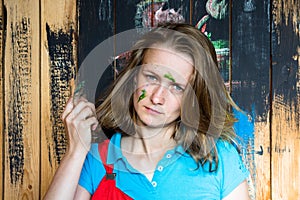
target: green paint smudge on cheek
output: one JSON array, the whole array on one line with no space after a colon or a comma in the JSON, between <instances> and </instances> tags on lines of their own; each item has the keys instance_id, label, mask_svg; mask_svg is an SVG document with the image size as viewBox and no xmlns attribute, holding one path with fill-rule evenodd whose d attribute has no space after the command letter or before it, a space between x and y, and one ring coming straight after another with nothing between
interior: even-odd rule
<instances>
[{"instance_id":1,"label":"green paint smudge on cheek","mask_svg":"<svg viewBox=\"0 0 300 200\"><path fill-rule=\"evenodd\" d=\"M169 73L167 74L165 74L164 77L172 81L172 82L176 82L172 75Z\"/></svg>"},{"instance_id":2,"label":"green paint smudge on cheek","mask_svg":"<svg viewBox=\"0 0 300 200\"><path fill-rule=\"evenodd\" d=\"M140 92L142 92L138 99L138 103L139 102L146 97L146 90L144 89Z\"/></svg>"}]
</instances>

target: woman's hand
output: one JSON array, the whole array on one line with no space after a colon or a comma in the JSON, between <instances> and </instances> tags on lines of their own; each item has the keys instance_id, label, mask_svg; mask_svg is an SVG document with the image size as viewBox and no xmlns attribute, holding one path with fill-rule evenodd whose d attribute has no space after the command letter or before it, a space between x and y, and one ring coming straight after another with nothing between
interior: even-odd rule
<instances>
[{"instance_id":1,"label":"woman's hand","mask_svg":"<svg viewBox=\"0 0 300 200\"><path fill-rule=\"evenodd\" d=\"M74 199L78 185L78 182L82 168L86 155L90 148L91 142L91 131L97 127L98 123L95 112L95 106L82 97L76 98L76 102L72 96L68 101L64 111L61 117L65 124L67 132L69 139L69 147L54 176L51 184L44 198L46 200L51 199ZM88 198L89 194L86 190L84 193Z\"/></svg>"},{"instance_id":2,"label":"woman's hand","mask_svg":"<svg viewBox=\"0 0 300 200\"><path fill-rule=\"evenodd\" d=\"M97 128L98 122L95 111L95 107L93 103L87 101L85 98L81 97L75 102L72 96L68 101L66 105L65 109L62 115L62 119L65 124L69 139L69 150L68 148L69 153L82 152L87 153L90 147L91 143L91 132Z\"/></svg>"}]
</instances>

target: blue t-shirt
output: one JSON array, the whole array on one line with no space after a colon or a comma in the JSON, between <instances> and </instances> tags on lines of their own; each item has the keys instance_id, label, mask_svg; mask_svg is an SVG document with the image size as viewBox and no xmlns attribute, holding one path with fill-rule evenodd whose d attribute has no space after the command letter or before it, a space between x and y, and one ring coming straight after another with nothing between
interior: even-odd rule
<instances>
[{"instance_id":1,"label":"blue t-shirt","mask_svg":"<svg viewBox=\"0 0 300 200\"><path fill-rule=\"evenodd\" d=\"M185 152L182 146L178 146L172 150L167 151L163 158L159 162L155 171L151 183L146 177L131 166L123 155L120 148L121 140L121 134L115 133L111 139L109 144L108 151L107 164L114 164L114 171L116 174L116 183L117 187L132 198L137 200L170 199L183 199L187 200L198 199L210 199L219 200L226 196L248 177L249 173L242 161L235 147L229 143L221 140L217 142L217 147L219 159L219 164L218 169L214 172L209 172L208 163L202 167L197 168L197 164L189 154ZM79 184L91 194L95 192L100 182L106 173L98 152L98 144L93 144L85 160L80 177Z\"/></svg>"}]
</instances>

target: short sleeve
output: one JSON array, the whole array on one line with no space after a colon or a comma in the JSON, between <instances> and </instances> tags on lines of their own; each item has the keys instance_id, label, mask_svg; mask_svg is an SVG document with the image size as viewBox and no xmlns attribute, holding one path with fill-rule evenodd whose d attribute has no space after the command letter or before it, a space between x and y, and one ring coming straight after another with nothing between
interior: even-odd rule
<instances>
[{"instance_id":1,"label":"short sleeve","mask_svg":"<svg viewBox=\"0 0 300 200\"><path fill-rule=\"evenodd\" d=\"M82 169L80 177L79 182L78 184L87 190L91 195L94 193L98 186L105 173L105 170L100 160L98 150L98 146L97 144L93 144L91 148L91 149L87 155L84 163Z\"/></svg>"},{"instance_id":2,"label":"short sleeve","mask_svg":"<svg viewBox=\"0 0 300 200\"><path fill-rule=\"evenodd\" d=\"M221 144L218 144L219 164L220 168L219 168L222 179L220 183L221 185L221 198L225 197L231 192L239 185L245 180L246 180L249 175L249 172L245 166L244 162L243 162L241 157L237 151L236 147L235 147L231 144L227 142L221 142Z\"/></svg>"}]
</instances>

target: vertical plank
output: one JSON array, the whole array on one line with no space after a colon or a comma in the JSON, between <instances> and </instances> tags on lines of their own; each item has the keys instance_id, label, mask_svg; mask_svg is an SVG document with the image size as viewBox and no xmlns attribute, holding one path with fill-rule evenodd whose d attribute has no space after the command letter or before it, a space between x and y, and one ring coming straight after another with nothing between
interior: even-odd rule
<instances>
[{"instance_id":1,"label":"vertical plank","mask_svg":"<svg viewBox=\"0 0 300 200\"><path fill-rule=\"evenodd\" d=\"M94 49L103 42L109 38L112 37L115 32L115 0L78 0L78 14L79 28L78 51L78 65L80 68L83 62ZM96 98L104 92L108 85L112 82L114 78L114 74L113 65L109 65L109 60L101 60L100 62L107 64L107 67L103 74L101 79L99 82L95 96ZM109 53L112 46L114 45L113 40L110 46L104 47ZM87 69L81 69L80 70L81 75L85 73ZM114 56L112 53L110 60ZM102 57L99 54L98 58Z\"/></svg>"},{"instance_id":2,"label":"vertical plank","mask_svg":"<svg viewBox=\"0 0 300 200\"><path fill-rule=\"evenodd\" d=\"M300 99L300 39L300 9L300 0L274 0L272 12L274 25L272 45L272 50L273 60L272 64L273 80L273 96L272 135L272 195L273 199L284 200L300 199L300 148L300 131L299 127L300 111L299 107Z\"/></svg>"},{"instance_id":3,"label":"vertical plank","mask_svg":"<svg viewBox=\"0 0 300 200\"><path fill-rule=\"evenodd\" d=\"M75 70L77 64L76 53L77 50L76 45L77 25L76 18L76 2L69 0L65 1L55 0L46 0L41 2L41 103L41 134L42 132L41 145L41 197L43 197L60 162L66 150L66 135L63 123L60 118L70 94L70 81L74 78Z\"/></svg>"},{"instance_id":4,"label":"vertical plank","mask_svg":"<svg viewBox=\"0 0 300 200\"><path fill-rule=\"evenodd\" d=\"M243 143L243 153L246 158L247 163L251 176L248 182L250 186L250 194L252 199L271 199L270 170L270 124L269 119L270 107L269 102L270 86L269 81L270 77L269 73L270 59L270 23L269 11L270 1L248 0L232 0L232 22L231 20L232 33L232 96L241 109L245 111L245 114L239 114L239 121L236 128Z\"/></svg>"},{"instance_id":5,"label":"vertical plank","mask_svg":"<svg viewBox=\"0 0 300 200\"><path fill-rule=\"evenodd\" d=\"M3 193L3 183L4 179L3 160L3 154L4 148L3 150L4 143L3 138L4 134L3 132L4 118L3 112L4 114L4 98L3 91L4 93L3 86L3 80L4 82L3 75L3 69L4 71L3 64L3 55L4 55L3 51L4 39L3 35L5 23L3 3L3 1L1 1L0 6L0 131L1 135L0 136L0 150L1 154L0 159L0 171L1 175L0 182L0 194L4 194ZM1 198L5 198L1 195L0 199Z\"/></svg>"},{"instance_id":6,"label":"vertical plank","mask_svg":"<svg viewBox=\"0 0 300 200\"><path fill-rule=\"evenodd\" d=\"M39 165L40 161L39 157L40 147L40 110L39 112L40 101L39 68L40 70L39 53L40 50L39 45L40 40L39 29L39 1L33 0L24 1L10 0L4 0L4 4L7 10L7 32L5 44L4 76L5 92L5 103L4 107L5 115L5 125L4 129L5 143L4 157L5 161L4 165L5 177L4 183L5 187L3 199L39 199L39 186L40 180Z\"/></svg>"},{"instance_id":7,"label":"vertical plank","mask_svg":"<svg viewBox=\"0 0 300 200\"><path fill-rule=\"evenodd\" d=\"M114 34L114 11L115 9L114 0L78 0L78 16L79 24L78 53L78 61L79 67L83 61L87 56L98 44L102 42L106 39Z\"/></svg>"}]
</instances>

